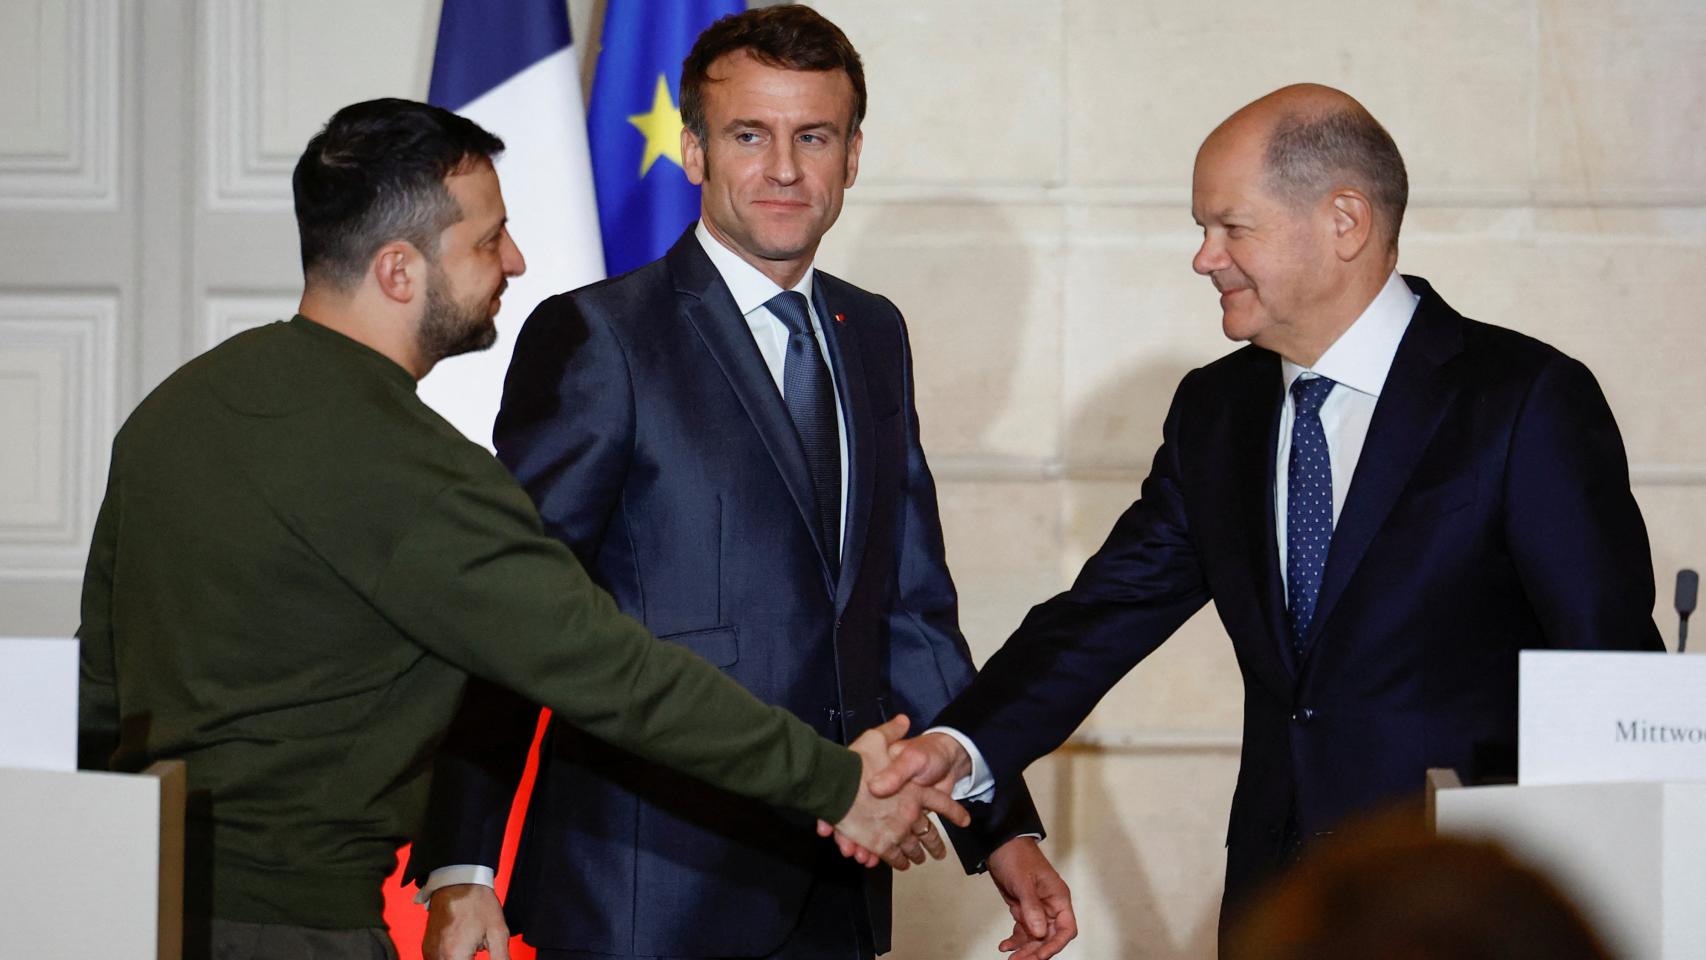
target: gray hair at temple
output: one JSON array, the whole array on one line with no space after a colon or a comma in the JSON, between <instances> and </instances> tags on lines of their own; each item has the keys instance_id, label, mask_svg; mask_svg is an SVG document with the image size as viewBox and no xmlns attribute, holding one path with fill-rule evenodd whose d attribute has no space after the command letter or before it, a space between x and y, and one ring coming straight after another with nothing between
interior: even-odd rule
<instances>
[{"instance_id":1,"label":"gray hair at temple","mask_svg":"<svg viewBox=\"0 0 1706 960\"><path fill-rule=\"evenodd\" d=\"M1390 248L1395 249L1408 198L1408 181L1404 162L1392 137L1366 110L1354 104L1314 114L1293 113L1279 119L1270 133L1265 156L1268 189L1296 205L1313 203L1338 187L1350 186L1368 197L1375 210L1378 228L1385 234Z\"/></svg>"}]
</instances>

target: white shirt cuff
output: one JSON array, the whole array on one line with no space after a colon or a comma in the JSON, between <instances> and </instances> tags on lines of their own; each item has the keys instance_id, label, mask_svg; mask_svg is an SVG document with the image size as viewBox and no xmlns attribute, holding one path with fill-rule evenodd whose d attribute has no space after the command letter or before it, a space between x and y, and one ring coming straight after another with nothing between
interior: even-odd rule
<instances>
[{"instance_id":1,"label":"white shirt cuff","mask_svg":"<svg viewBox=\"0 0 1706 960\"><path fill-rule=\"evenodd\" d=\"M477 884L495 888L495 869L483 865L460 864L442 867L432 871L414 899L416 904L426 904L434 892L443 887L461 884Z\"/></svg>"},{"instance_id":2,"label":"white shirt cuff","mask_svg":"<svg viewBox=\"0 0 1706 960\"><path fill-rule=\"evenodd\" d=\"M955 783L951 795L954 800L986 803L994 800L995 786L992 774L980 751L968 737L955 728L941 726L927 729L924 734L939 733L952 737L965 751L972 761L972 772Z\"/></svg>"}]
</instances>

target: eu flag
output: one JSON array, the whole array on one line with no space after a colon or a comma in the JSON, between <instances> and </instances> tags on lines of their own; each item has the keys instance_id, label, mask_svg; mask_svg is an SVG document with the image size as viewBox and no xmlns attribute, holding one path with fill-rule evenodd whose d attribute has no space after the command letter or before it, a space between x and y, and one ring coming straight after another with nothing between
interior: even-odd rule
<instances>
[{"instance_id":1,"label":"eu flag","mask_svg":"<svg viewBox=\"0 0 1706 960\"><path fill-rule=\"evenodd\" d=\"M681 167L679 97L681 64L699 34L718 18L745 10L745 0L608 0L588 117L594 180L607 274L616 276L662 256L699 212L699 191L687 179Z\"/></svg>"}]
</instances>

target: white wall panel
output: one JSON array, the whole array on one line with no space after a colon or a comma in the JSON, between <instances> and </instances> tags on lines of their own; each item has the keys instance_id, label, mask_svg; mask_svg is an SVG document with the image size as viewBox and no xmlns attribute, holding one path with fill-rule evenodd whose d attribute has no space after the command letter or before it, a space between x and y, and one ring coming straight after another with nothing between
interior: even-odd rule
<instances>
[{"instance_id":1,"label":"white wall panel","mask_svg":"<svg viewBox=\"0 0 1706 960\"><path fill-rule=\"evenodd\" d=\"M119 27L120 15L117 0L9 0L0 6L0 177L0 209L40 208L109 210L117 208Z\"/></svg>"},{"instance_id":2,"label":"white wall panel","mask_svg":"<svg viewBox=\"0 0 1706 960\"><path fill-rule=\"evenodd\" d=\"M428 0L371 0L357 4L331 0L202 0L204 104L209 176L205 178L209 208L216 211L271 210L290 207L290 174L308 139L341 105L381 96L425 98L438 5Z\"/></svg>"},{"instance_id":3,"label":"white wall panel","mask_svg":"<svg viewBox=\"0 0 1706 960\"><path fill-rule=\"evenodd\" d=\"M115 426L114 406L116 298L108 296L45 295L37 296L0 296L0 449L7 453L0 465L0 579L49 576L80 576L106 472L107 452Z\"/></svg>"},{"instance_id":4,"label":"white wall panel","mask_svg":"<svg viewBox=\"0 0 1706 960\"><path fill-rule=\"evenodd\" d=\"M203 321L201 342L204 349L210 348L237 333L278 320L288 320L295 314L299 301L296 294L224 294L207 297L202 312Z\"/></svg>"}]
</instances>

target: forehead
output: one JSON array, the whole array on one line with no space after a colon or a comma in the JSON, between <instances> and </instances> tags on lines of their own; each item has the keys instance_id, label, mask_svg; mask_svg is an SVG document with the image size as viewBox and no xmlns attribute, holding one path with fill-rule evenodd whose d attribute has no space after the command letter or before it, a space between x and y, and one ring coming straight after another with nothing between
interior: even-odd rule
<instances>
[{"instance_id":1,"label":"forehead","mask_svg":"<svg viewBox=\"0 0 1706 960\"><path fill-rule=\"evenodd\" d=\"M1265 139L1257 136L1241 135L1226 136L1226 131L1218 131L1206 140L1197 155L1192 182L1193 214L1199 219L1218 218L1236 209L1258 205L1265 206L1275 202L1266 185Z\"/></svg>"},{"instance_id":2,"label":"forehead","mask_svg":"<svg viewBox=\"0 0 1706 960\"><path fill-rule=\"evenodd\" d=\"M445 185L452 198L458 203L462 216L460 222L482 228L505 218L506 211L497 175L491 162L482 159L445 178Z\"/></svg>"},{"instance_id":3,"label":"forehead","mask_svg":"<svg viewBox=\"0 0 1706 960\"><path fill-rule=\"evenodd\" d=\"M726 54L713 62L707 72L710 82L703 87L708 118L712 126L740 119L786 119L808 122L830 121L840 123L850 120L854 95L850 79L844 70L795 70L763 64L744 49Z\"/></svg>"}]
</instances>

